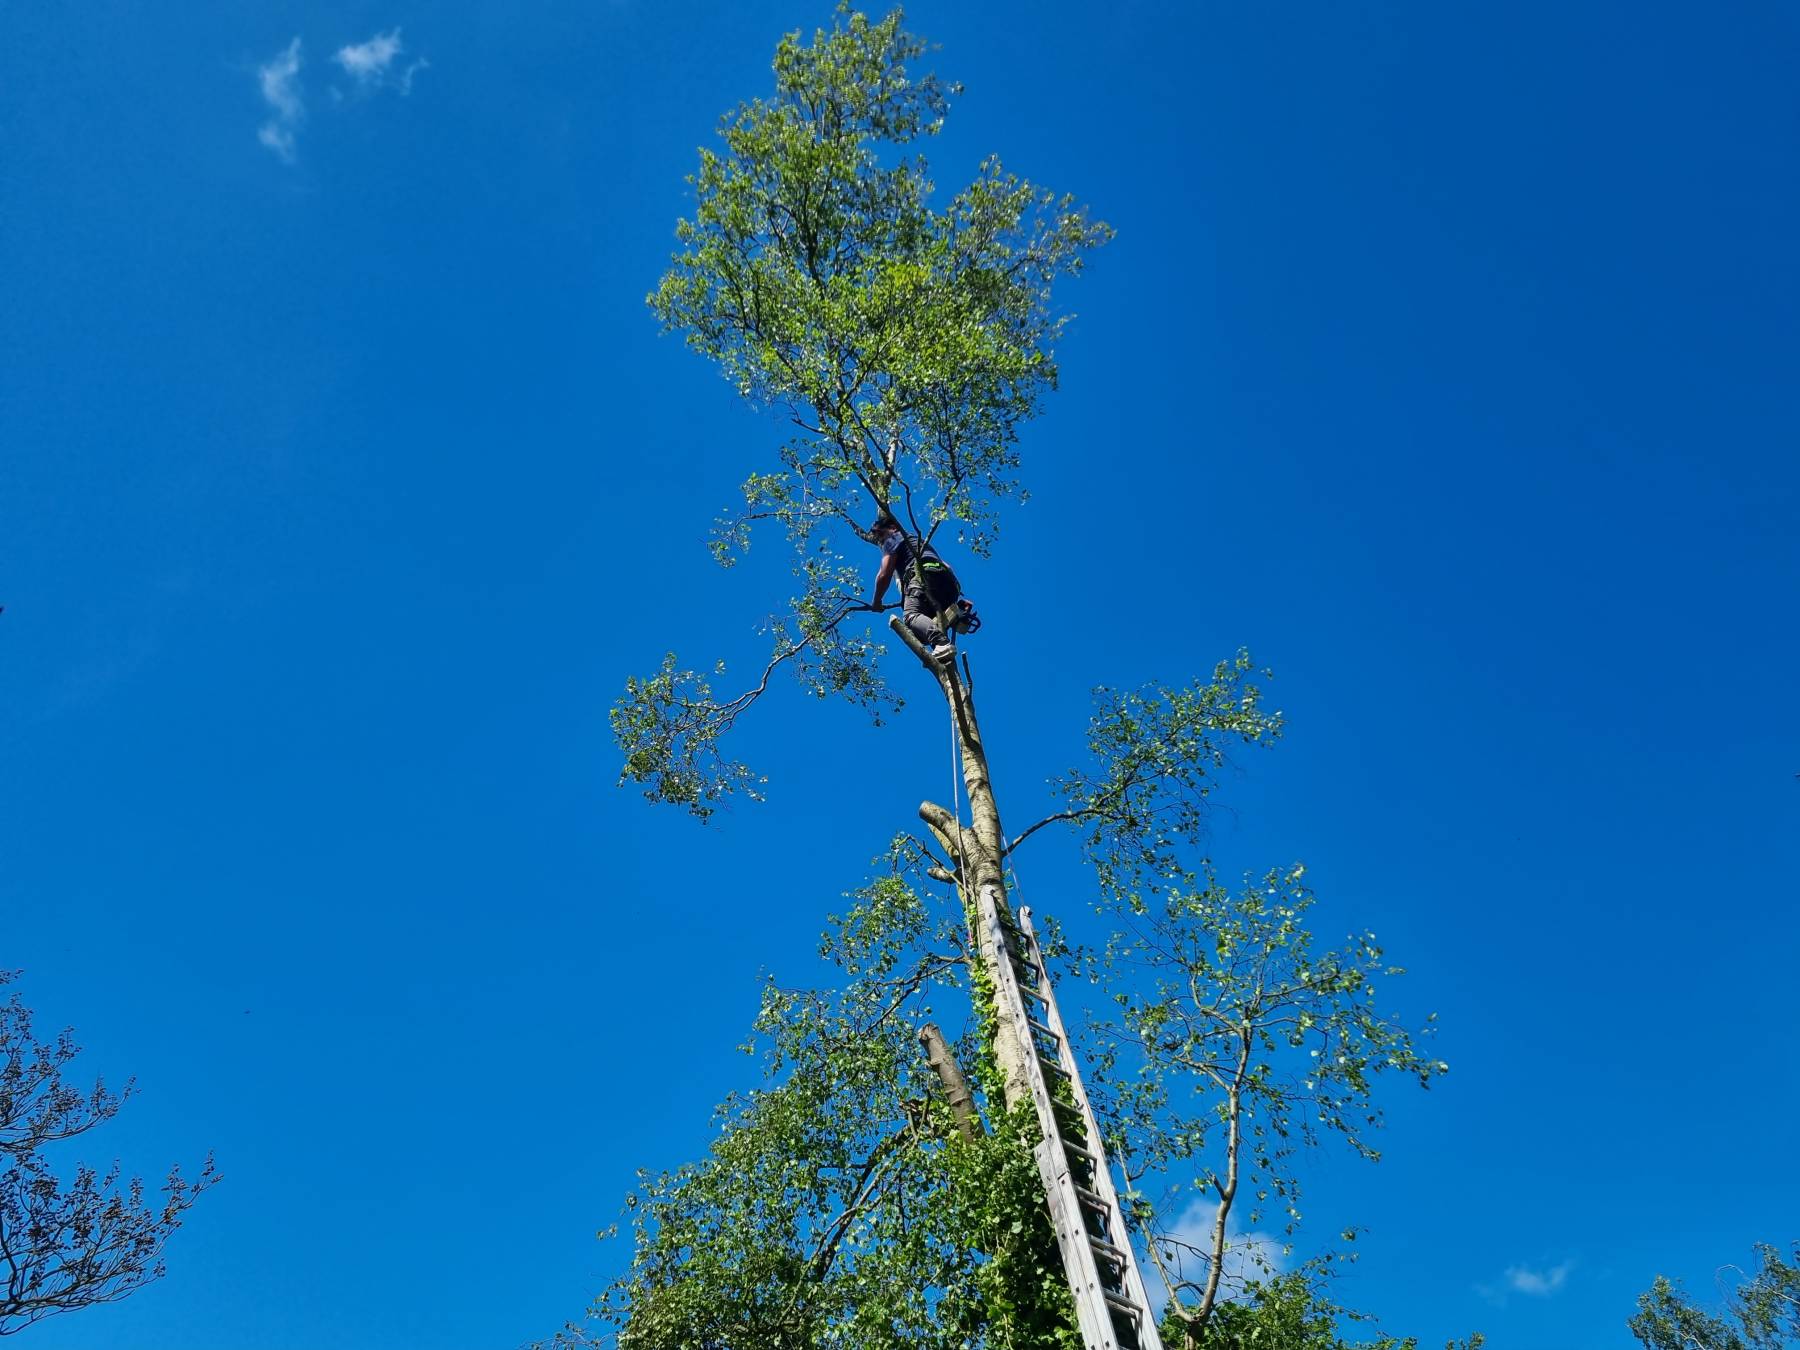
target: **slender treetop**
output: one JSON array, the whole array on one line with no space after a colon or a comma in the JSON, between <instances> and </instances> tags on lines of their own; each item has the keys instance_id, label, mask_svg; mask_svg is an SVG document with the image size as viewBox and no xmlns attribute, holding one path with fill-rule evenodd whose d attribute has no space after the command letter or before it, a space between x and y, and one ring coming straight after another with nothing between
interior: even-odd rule
<instances>
[{"instance_id":1,"label":"slender treetop","mask_svg":"<svg viewBox=\"0 0 1800 1350\"><path fill-rule=\"evenodd\" d=\"M785 534L799 586L775 625L775 648L758 684L729 702L714 699L708 682L669 657L657 675L630 682L612 717L629 778L654 799L680 803L702 815L733 789L755 790L755 776L720 751L719 738L787 663L814 693L841 695L877 713L894 702L877 667L879 648L865 619L861 570L847 555L877 511L891 511L912 534L929 538L948 521L963 546L984 554L995 538L1000 505L1021 497L1019 429L1056 383L1054 344L1067 318L1052 307L1052 287L1112 233L1073 202L1004 171L993 157L940 210L918 141L937 133L959 87L913 68L928 47L903 28L899 10L876 22L841 5L831 28L786 36L775 51L773 95L741 104L722 119L720 148L701 150L693 216L677 225L680 249L648 302L666 327L715 360L746 400L785 413L790 432L743 482L744 506L720 522L713 550L729 567L762 524Z\"/></svg>"}]
</instances>

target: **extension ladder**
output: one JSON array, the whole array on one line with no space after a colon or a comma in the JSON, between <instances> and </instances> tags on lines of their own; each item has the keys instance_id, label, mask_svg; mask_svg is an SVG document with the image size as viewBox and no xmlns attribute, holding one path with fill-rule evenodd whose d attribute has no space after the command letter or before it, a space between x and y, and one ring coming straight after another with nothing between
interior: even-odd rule
<instances>
[{"instance_id":1,"label":"extension ladder","mask_svg":"<svg viewBox=\"0 0 1800 1350\"><path fill-rule=\"evenodd\" d=\"M1042 1137L1034 1151L1075 1304L1078 1323L1086 1350L1164 1350L1113 1183L1098 1125L1089 1104L1027 907L1019 910L1016 930L1002 920L994 888L979 887L978 907L996 952L1001 996L1027 1043L1023 1057Z\"/></svg>"}]
</instances>

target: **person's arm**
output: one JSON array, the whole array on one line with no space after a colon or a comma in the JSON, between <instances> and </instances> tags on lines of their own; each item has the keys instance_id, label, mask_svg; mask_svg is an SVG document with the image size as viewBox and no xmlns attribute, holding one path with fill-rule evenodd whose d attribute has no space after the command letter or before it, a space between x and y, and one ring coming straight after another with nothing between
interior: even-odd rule
<instances>
[{"instance_id":1,"label":"person's arm","mask_svg":"<svg viewBox=\"0 0 1800 1350\"><path fill-rule=\"evenodd\" d=\"M883 608L883 601L894 571L897 553L888 552L882 555L874 585L873 604L876 609Z\"/></svg>"}]
</instances>

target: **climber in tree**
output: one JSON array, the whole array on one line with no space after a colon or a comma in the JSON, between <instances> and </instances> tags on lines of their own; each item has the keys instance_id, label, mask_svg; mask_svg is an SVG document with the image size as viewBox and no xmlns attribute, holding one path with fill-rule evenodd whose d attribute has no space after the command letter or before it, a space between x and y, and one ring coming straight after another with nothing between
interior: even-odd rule
<instances>
[{"instance_id":1,"label":"climber in tree","mask_svg":"<svg viewBox=\"0 0 1800 1350\"><path fill-rule=\"evenodd\" d=\"M934 659L948 659L954 650L940 618L946 618L952 630L971 634L981 626L971 602L961 594L956 576L927 540L910 538L891 514L883 512L869 528L870 541L882 549L883 555L875 579L873 605L881 609L890 581L899 576L902 593L902 609L905 626L928 648Z\"/></svg>"}]
</instances>

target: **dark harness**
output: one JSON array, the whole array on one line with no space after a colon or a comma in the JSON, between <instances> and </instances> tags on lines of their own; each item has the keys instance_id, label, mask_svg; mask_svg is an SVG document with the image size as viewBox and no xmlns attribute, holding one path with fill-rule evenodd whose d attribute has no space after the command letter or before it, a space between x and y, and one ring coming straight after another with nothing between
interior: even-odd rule
<instances>
[{"instance_id":1,"label":"dark harness","mask_svg":"<svg viewBox=\"0 0 1800 1350\"><path fill-rule=\"evenodd\" d=\"M928 542L903 536L902 542L895 551L897 570L901 570L903 590L919 591L935 610L946 608L956 602L960 595L959 583L953 571L936 553Z\"/></svg>"}]
</instances>

